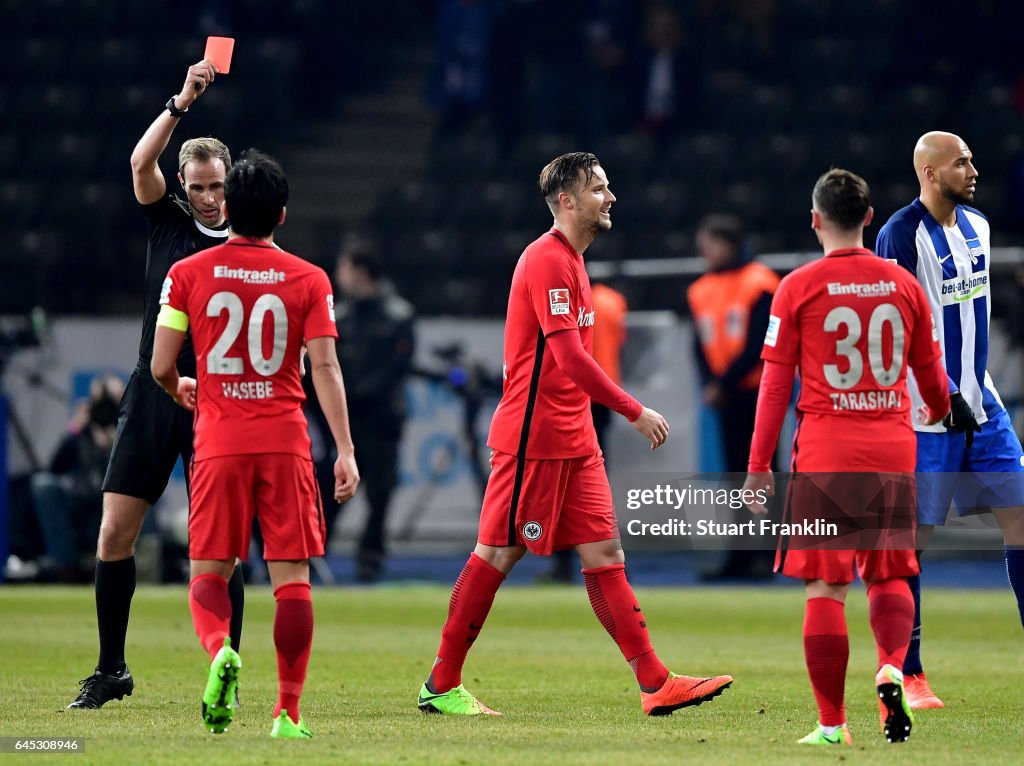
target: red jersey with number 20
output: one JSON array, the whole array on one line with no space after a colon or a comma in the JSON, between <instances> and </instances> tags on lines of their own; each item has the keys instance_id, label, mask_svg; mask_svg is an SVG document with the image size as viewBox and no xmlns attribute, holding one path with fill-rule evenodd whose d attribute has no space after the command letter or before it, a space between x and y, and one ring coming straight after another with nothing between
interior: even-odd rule
<instances>
[{"instance_id":1,"label":"red jersey with number 20","mask_svg":"<svg viewBox=\"0 0 1024 766\"><path fill-rule=\"evenodd\" d=\"M310 443L302 405L304 399L299 370L299 353L305 342L318 337L337 337L331 284L324 270L270 244L239 238L174 263L163 286L161 302L187 315L197 358L197 401L195 413L195 460L251 453L287 453L309 458Z\"/></svg>"},{"instance_id":2,"label":"red jersey with number 20","mask_svg":"<svg viewBox=\"0 0 1024 766\"><path fill-rule=\"evenodd\" d=\"M941 354L926 297L913 276L861 247L834 251L821 259L798 268L782 280L772 302L771 315L761 358L799 367L801 390L797 406L800 419L794 451L793 471L914 470L916 442L910 419L911 405L906 383L907 365L919 368L933 363Z\"/></svg>"},{"instance_id":3,"label":"red jersey with number 20","mask_svg":"<svg viewBox=\"0 0 1024 766\"><path fill-rule=\"evenodd\" d=\"M519 259L512 278L504 336L503 394L493 417L487 443L492 449L530 459L564 459L592 455L599 450L590 409L590 397L559 369L545 343L545 337L557 332L579 332L584 349L592 355L595 312L589 279L582 258L558 229L551 229L528 246Z\"/></svg>"}]
</instances>

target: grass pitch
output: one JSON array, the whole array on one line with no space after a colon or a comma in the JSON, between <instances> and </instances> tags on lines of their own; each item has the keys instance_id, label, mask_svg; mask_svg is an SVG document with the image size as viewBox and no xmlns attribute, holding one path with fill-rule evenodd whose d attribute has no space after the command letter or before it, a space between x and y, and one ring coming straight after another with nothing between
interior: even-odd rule
<instances>
[{"instance_id":1,"label":"grass pitch","mask_svg":"<svg viewBox=\"0 0 1024 766\"><path fill-rule=\"evenodd\" d=\"M192 631L185 587L140 587L134 599L127 651L136 686L134 696L95 711L65 711L77 692L76 681L90 672L95 661L95 620L92 590L87 588L0 587L0 677L3 689L0 736L86 737L84 754L31 755L31 763L203 764L231 766L250 763L525 764L805 763L842 760L861 763L1024 763L1020 721L1024 690L1024 638L1009 591L926 591L926 668L947 709L921 712L909 743L888 746L879 732L873 678L876 662L863 592L853 591L846 608L852 643L846 698L854 748L811 748L793 743L813 728L817 716L801 656L802 588L638 588L658 655L676 672L696 675L727 672L737 677L733 687L711 703L660 718L643 717L633 676L591 611L583 587L509 587L502 590L467 665L464 682L484 702L505 714L497 719L459 719L423 715L416 709L416 695L433 659L447 607L448 589L438 586L315 589L315 639L302 712L316 736L312 741L274 741L268 737L277 684L271 632L273 599L267 588L248 589L241 684L243 706L229 732L216 737L203 731L199 704L209 664Z\"/></svg>"}]
</instances>

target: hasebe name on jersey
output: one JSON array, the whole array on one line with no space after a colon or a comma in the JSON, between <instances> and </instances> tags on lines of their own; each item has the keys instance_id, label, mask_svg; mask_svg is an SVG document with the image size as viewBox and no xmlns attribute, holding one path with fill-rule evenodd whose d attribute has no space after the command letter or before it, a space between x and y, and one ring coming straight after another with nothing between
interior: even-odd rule
<instances>
[{"instance_id":1,"label":"hasebe name on jersey","mask_svg":"<svg viewBox=\"0 0 1024 766\"><path fill-rule=\"evenodd\" d=\"M274 394L273 389L273 381L266 381L222 382L222 393L225 398L248 400L273 398Z\"/></svg>"},{"instance_id":2,"label":"hasebe name on jersey","mask_svg":"<svg viewBox=\"0 0 1024 766\"><path fill-rule=\"evenodd\" d=\"M899 408L903 405L900 391L893 390L879 390L863 392L834 392L829 395L832 401L834 410L848 410L863 411Z\"/></svg>"}]
</instances>

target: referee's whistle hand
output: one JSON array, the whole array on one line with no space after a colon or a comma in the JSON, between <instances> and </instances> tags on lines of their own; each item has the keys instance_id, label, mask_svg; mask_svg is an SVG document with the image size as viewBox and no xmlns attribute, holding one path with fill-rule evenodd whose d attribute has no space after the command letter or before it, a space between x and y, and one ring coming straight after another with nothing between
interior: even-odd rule
<instances>
[{"instance_id":1,"label":"referee's whistle hand","mask_svg":"<svg viewBox=\"0 0 1024 766\"><path fill-rule=\"evenodd\" d=\"M662 446L667 440L669 432L669 425L661 414L644 406L640 415L631 425L650 441L652 450Z\"/></svg>"}]
</instances>

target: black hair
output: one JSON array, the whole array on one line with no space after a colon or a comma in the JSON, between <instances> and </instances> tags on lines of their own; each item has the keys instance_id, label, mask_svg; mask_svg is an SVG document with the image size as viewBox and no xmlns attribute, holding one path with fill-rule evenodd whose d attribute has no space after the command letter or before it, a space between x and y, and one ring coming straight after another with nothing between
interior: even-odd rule
<instances>
[{"instance_id":1,"label":"black hair","mask_svg":"<svg viewBox=\"0 0 1024 766\"><path fill-rule=\"evenodd\" d=\"M866 181L861 177L849 171L837 168L832 168L821 176L815 184L812 195L813 206L842 231L852 231L862 226L871 206L870 190Z\"/></svg>"},{"instance_id":2,"label":"black hair","mask_svg":"<svg viewBox=\"0 0 1024 766\"><path fill-rule=\"evenodd\" d=\"M238 235L253 238L264 238L270 235L279 223L282 211L287 203L289 190L286 176L280 164L272 157L250 148L242 154L240 159L227 173L225 183L225 198L230 227Z\"/></svg>"}]
</instances>

